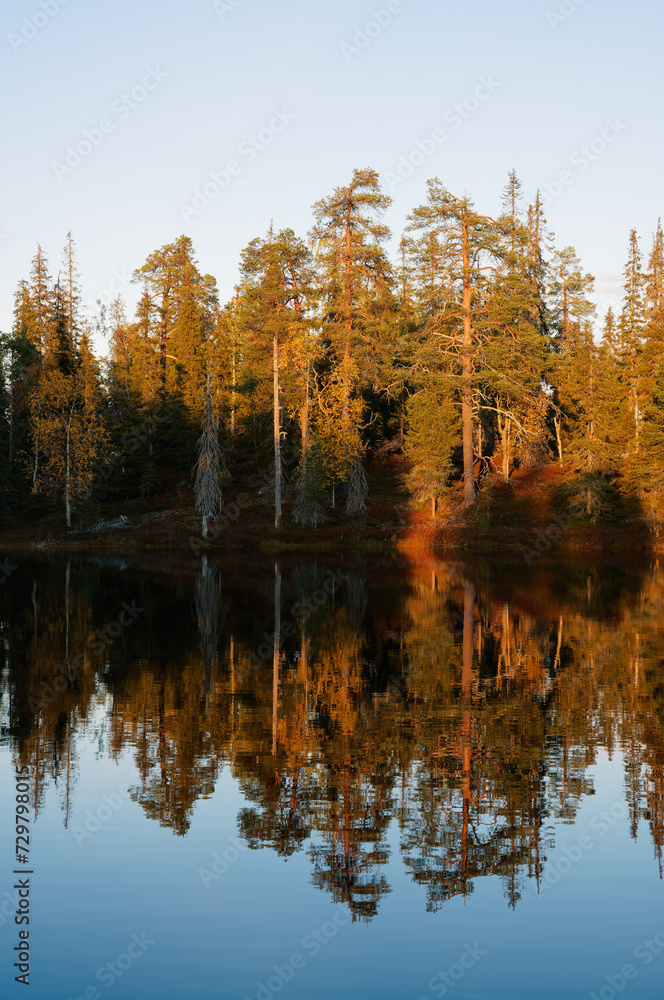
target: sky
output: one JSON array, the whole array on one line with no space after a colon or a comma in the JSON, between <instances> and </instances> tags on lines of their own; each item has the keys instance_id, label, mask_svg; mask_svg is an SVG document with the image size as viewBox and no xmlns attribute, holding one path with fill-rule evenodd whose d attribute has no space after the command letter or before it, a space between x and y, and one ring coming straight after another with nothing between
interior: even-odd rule
<instances>
[{"instance_id":1,"label":"sky","mask_svg":"<svg viewBox=\"0 0 664 1000\"><path fill-rule=\"evenodd\" d=\"M455 194L469 193L482 214L497 215L508 171L517 169L528 204L541 189L557 247L574 246L586 270L595 275L600 318L609 304L620 307L621 280L630 229L637 228L646 258L662 207L661 50L664 8L653 0L470 0L457 3L425 0L15 0L0 4L2 122L0 228L0 331L11 329L14 291L19 280L28 276L38 242L46 253L55 278L69 231L77 243L85 303L108 302L120 292L133 312L138 290L129 280L151 251L183 234L191 235L201 271L216 276L222 304L232 297L241 249L273 225L305 236L312 225L311 205L351 179L354 168L370 167L379 171L384 191L395 199L385 220L394 233L393 253L410 211L426 200L426 180L436 176Z\"/></svg>"}]
</instances>

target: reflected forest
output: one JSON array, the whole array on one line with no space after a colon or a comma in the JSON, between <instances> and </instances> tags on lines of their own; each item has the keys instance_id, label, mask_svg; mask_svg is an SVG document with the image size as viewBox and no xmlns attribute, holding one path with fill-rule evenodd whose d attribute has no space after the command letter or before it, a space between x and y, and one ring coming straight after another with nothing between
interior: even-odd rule
<instances>
[{"instance_id":1,"label":"reflected forest","mask_svg":"<svg viewBox=\"0 0 664 1000\"><path fill-rule=\"evenodd\" d=\"M289 560L221 568L204 556L196 569L155 561L149 573L119 560L52 557L26 563L14 573L11 589L0 590L2 743L11 747L17 764L32 769L37 823L48 787L55 787L67 827L77 793L79 743L94 738L100 754L115 760L128 752L136 765L130 797L154 823L183 838L197 821L196 803L211 795L223 769L228 768L246 800L237 817L237 837L251 850L307 854L312 882L359 920L375 919L390 888L386 865L398 850L404 872L421 890L422 907L436 912L453 896L469 896L482 876L499 877L507 906L516 907L527 888L542 889L558 823L570 823L594 787L589 770L603 751L624 761L624 812L633 838L651 838L654 875L661 877L664 834L664 704L660 670L664 630L664 578L659 570L534 567L516 582L508 568L443 563L431 558L398 566L390 562L357 565Z\"/></svg>"}]
</instances>

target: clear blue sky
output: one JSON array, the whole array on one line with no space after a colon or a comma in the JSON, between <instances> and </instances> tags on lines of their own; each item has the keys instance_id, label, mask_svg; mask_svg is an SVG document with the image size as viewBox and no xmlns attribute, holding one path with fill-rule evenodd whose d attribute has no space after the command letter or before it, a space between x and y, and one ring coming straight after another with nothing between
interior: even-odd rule
<instances>
[{"instance_id":1,"label":"clear blue sky","mask_svg":"<svg viewBox=\"0 0 664 1000\"><path fill-rule=\"evenodd\" d=\"M639 229L645 253L662 207L661 50L664 10L653 0L484 0L403 0L376 21L373 12L387 11L387 0L216 0L155 0L5 0L0 9L3 140L0 152L3 182L0 209L0 329L10 329L14 287L28 273L37 242L41 243L56 274L67 231L77 240L86 300L109 294L114 273L127 277L152 250L186 231L193 239L201 269L217 278L223 303L232 295L240 250L271 223L305 235L311 224L311 204L348 180L355 166L377 168L395 199L388 220L398 237L409 211L424 200L426 179L437 175L452 192L469 191L481 212L496 214L507 173L513 166L522 178L528 200L565 170L567 183L547 209L558 247L573 245L596 280L600 309L620 300L620 277L631 227ZM236 163L227 187L196 215L184 211L195 191L231 161ZM386 178L437 128L439 144L402 184L390 184ZM71 170L65 160L67 146L92 150ZM612 142L599 139L613 120ZM591 161L581 149L596 140ZM86 129L98 145L85 147ZM126 290L133 310L135 289Z\"/></svg>"}]
</instances>

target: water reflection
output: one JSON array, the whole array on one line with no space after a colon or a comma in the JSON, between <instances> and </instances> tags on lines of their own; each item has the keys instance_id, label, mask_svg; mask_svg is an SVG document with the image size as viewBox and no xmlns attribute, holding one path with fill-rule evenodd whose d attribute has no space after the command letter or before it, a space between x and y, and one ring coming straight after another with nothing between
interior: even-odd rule
<instances>
[{"instance_id":1,"label":"water reflection","mask_svg":"<svg viewBox=\"0 0 664 1000\"><path fill-rule=\"evenodd\" d=\"M386 866L396 842L406 874L420 887L427 910L435 911L453 896L468 896L483 875L499 876L508 906L515 907L528 884L542 883L558 822L573 822L582 799L595 793L588 773L602 748L624 760L624 797L634 839L647 830L654 846L653 877L661 877L664 799L664 689L662 678L664 575L658 570L521 569L455 566L434 561L349 567L285 561L232 567L214 565L204 557L196 570L171 565L144 570L127 563L52 559L21 566L0 596L2 623L2 740L11 744L17 764L32 768L37 814L49 782L57 788L66 826L77 789L77 740L93 731L101 753L117 759L130 747L137 772L132 795L150 821L186 836L198 800L212 795L222 767L229 766L247 802L237 818L239 834L251 848L308 856L313 883L361 920L373 919L390 888ZM398 824L398 840L387 838L392 823Z\"/></svg>"}]
</instances>

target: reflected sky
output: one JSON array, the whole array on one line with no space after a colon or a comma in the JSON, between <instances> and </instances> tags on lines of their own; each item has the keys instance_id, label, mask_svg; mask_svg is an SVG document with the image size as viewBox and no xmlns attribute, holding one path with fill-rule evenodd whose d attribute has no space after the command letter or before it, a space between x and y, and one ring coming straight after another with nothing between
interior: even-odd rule
<instances>
[{"instance_id":1,"label":"reflected sky","mask_svg":"<svg viewBox=\"0 0 664 1000\"><path fill-rule=\"evenodd\" d=\"M609 996L611 989L640 998L660 997L664 962L662 855L664 807L664 577L657 568L451 564L430 559L356 563L247 558L243 565L55 558L23 561L0 593L2 629L0 791L4 820L0 827L0 956L3 995L14 986L14 769L30 769L32 998L158 997L163 998L379 997L396 998Z\"/></svg>"}]
</instances>

